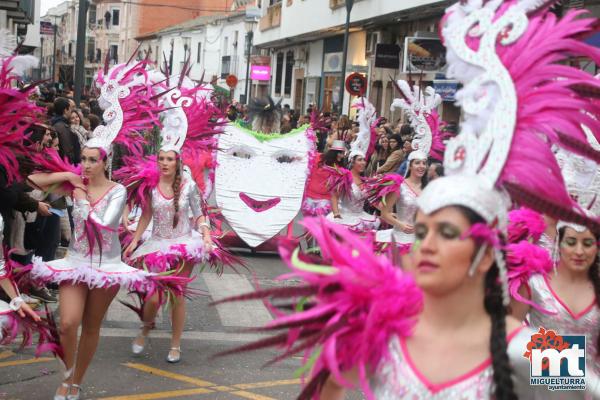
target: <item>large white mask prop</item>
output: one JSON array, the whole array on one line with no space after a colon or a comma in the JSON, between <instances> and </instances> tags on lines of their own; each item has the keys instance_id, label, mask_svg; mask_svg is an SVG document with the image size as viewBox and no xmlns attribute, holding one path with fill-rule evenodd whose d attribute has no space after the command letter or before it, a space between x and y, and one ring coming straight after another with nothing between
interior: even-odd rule
<instances>
[{"instance_id":1,"label":"large white mask prop","mask_svg":"<svg viewBox=\"0 0 600 400\"><path fill-rule=\"evenodd\" d=\"M219 137L215 182L216 202L226 220L239 237L251 247L256 247L273 237L294 219L300 209L309 168L309 155L314 149L314 143L308 131L304 129L295 130L287 134L268 134L256 133L234 124L229 124L223 133Z\"/></svg>"}]
</instances>

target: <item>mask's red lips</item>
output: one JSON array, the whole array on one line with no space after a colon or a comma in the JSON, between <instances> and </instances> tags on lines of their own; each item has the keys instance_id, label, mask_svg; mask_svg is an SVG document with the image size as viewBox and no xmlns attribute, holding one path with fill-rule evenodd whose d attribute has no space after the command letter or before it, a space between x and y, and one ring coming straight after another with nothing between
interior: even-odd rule
<instances>
[{"instance_id":1,"label":"mask's red lips","mask_svg":"<svg viewBox=\"0 0 600 400\"><path fill-rule=\"evenodd\" d=\"M239 197L245 204L256 212L263 212L268 210L276 206L281 200L279 197L266 200L262 201L253 199L246 194L240 191Z\"/></svg>"}]
</instances>

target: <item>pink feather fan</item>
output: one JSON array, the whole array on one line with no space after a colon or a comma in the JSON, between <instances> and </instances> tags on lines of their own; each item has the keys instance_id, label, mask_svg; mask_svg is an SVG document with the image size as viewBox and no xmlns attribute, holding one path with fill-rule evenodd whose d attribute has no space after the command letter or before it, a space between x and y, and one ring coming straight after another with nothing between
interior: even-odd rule
<instances>
[{"instance_id":1,"label":"pink feather fan","mask_svg":"<svg viewBox=\"0 0 600 400\"><path fill-rule=\"evenodd\" d=\"M349 385L342 375L354 368L358 370L360 383L369 400L374 398L367 379L389 355L389 342L394 336L409 336L422 308L422 293L413 280L387 258L374 254L372 243L350 232L344 227L321 218L317 219L307 218L303 223L320 247L321 257L301 253L287 242L280 246L280 254L293 272L279 278L299 280L303 283L297 286L268 289L219 301L240 301L254 299L289 299L293 303L287 308L294 311L287 314L280 313L276 319L264 327L251 330L261 332L275 332L273 336L221 353L223 355L275 346L283 348L283 353L272 360L268 364L282 360L300 352L304 354L304 371L310 371L310 379L297 399L308 399L317 398L321 387L330 375L342 384Z\"/></svg>"}]
</instances>

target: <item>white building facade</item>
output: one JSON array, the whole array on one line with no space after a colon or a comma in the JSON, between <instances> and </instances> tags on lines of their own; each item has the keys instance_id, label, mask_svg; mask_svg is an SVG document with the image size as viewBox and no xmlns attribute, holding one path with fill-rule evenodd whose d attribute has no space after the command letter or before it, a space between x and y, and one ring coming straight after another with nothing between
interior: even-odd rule
<instances>
[{"instance_id":1,"label":"white building facade","mask_svg":"<svg viewBox=\"0 0 600 400\"><path fill-rule=\"evenodd\" d=\"M340 89L349 74L358 73L364 76L368 82L366 93L381 114L389 118L399 118L390 112L389 107L395 95L390 78L396 79L413 77L431 83L441 71L427 71L421 76L420 71L414 71L414 75L404 72L405 37L437 38L437 23L444 10L451 2L447 0L406 0L400 1L378 0L355 0L350 18L346 73L342 78L343 49L346 9L345 0L262 0L262 16L254 41L261 54L269 59L272 73L267 93L300 112L305 112L308 107L315 106L325 111L335 111L348 114L353 97L346 90L343 105L339 105ZM375 54L378 44L397 46L399 63L392 68L376 67Z\"/></svg>"},{"instance_id":2,"label":"white building facade","mask_svg":"<svg viewBox=\"0 0 600 400\"><path fill-rule=\"evenodd\" d=\"M163 70L169 69L172 74L179 74L182 70L187 59L189 59L191 68L189 75L191 79L209 81L226 90L233 89L231 95L237 101L244 101L245 95L247 64L247 49L246 14L242 11L225 15L205 16L138 38L142 44L140 49L144 54L150 50L150 59L157 63ZM226 80L229 75L234 75L237 79L237 85L232 88L228 87Z\"/></svg>"}]
</instances>

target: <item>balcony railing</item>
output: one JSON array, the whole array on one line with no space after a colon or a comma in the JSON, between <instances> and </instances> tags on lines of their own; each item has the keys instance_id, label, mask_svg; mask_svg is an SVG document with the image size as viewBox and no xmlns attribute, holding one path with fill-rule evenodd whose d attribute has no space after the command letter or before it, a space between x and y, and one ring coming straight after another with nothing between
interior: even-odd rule
<instances>
[{"instance_id":1,"label":"balcony railing","mask_svg":"<svg viewBox=\"0 0 600 400\"><path fill-rule=\"evenodd\" d=\"M267 8L267 14L261 18L259 22L259 30L263 31L277 27L281 25L281 17L282 3L277 3Z\"/></svg>"}]
</instances>

